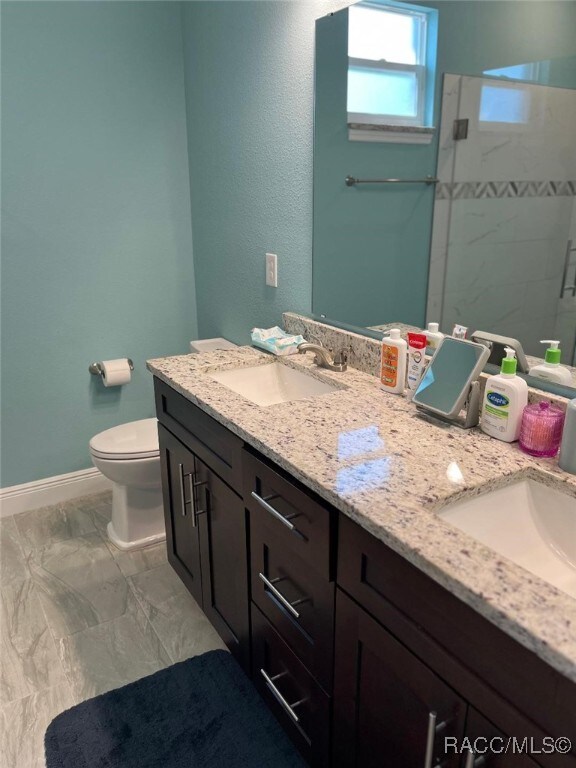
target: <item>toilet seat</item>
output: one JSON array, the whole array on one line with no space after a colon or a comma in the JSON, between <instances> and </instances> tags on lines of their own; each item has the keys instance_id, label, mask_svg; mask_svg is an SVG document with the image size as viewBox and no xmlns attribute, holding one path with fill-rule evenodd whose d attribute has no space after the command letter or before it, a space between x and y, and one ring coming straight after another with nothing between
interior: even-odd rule
<instances>
[{"instance_id":1,"label":"toilet seat","mask_svg":"<svg viewBox=\"0 0 576 768\"><path fill-rule=\"evenodd\" d=\"M122 424L95 435L90 441L90 450L92 455L99 458L110 460L124 460L150 458L159 456L159 448L157 426L157 421L154 417Z\"/></svg>"}]
</instances>

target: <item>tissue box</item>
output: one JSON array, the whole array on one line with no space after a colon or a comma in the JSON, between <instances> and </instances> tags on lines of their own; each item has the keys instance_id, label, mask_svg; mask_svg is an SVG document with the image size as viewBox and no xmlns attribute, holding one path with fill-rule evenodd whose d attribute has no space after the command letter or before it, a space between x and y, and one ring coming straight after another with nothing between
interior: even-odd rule
<instances>
[{"instance_id":1,"label":"tissue box","mask_svg":"<svg viewBox=\"0 0 576 768\"><path fill-rule=\"evenodd\" d=\"M252 344L276 355L283 356L297 353L299 344L304 343L305 339L300 335L292 335L287 333L277 326L269 329L253 328L251 334Z\"/></svg>"}]
</instances>

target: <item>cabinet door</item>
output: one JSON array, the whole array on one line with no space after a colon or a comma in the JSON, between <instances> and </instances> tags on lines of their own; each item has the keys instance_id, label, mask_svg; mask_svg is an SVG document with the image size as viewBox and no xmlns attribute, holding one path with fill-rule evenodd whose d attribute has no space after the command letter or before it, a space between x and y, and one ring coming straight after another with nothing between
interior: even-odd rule
<instances>
[{"instance_id":1,"label":"cabinet door","mask_svg":"<svg viewBox=\"0 0 576 768\"><path fill-rule=\"evenodd\" d=\"M245 670L249 673L249 613L246 514L243 502L230 488L201 461L196 457L195 494L195 508L199 526L202 566L203 610L233 654Z\"/></svg>"},{"instance_id":2,"label":"cabinet door","mask_svg":"<svg viewBox=\"0 0 576 768\"><path fill-rule=\"evenodd\" d=\"M334 742L333 765L342 768L431 768L439 764L444 768L458 768L461 759L460 755L446 755L444 737L462 737L466 710L465 702L430 670L362 609L342 592L337 589L334 700Z\"/></svg>"},{"instance_id":3,"label":"cabinet door","mask_svg":"<svg viewBox=\"0 0 576 768\"><path fill-rule=\"evenodd\" d=\"M159 425L159 438L165 522L166 526L168 560L199 604L202 604L202 592L199 537L194 515L194 488L195 456L163 427Z\"/></svg>"},{"instance_id":4,"label":"cabinet door","mask_svg":"<svg viewBox=\"0 0 576 768\"><path fill-rule=\"evenodd\" d=\"M466 744L470 744L472 751L462 756L461 761L462 768L537 768L540 766L528 754L540 749L549 748L538 739L530 741L529 737L518 736L515 741L501 731L489 721L470 706L468 713L466 728Z\"/></svg>"}]
</instances>

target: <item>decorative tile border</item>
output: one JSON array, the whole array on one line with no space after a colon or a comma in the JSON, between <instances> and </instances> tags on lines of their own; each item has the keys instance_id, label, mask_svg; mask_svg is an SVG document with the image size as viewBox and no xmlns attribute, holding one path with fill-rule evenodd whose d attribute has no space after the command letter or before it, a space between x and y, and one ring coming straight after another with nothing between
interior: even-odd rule
<instances>
[{"instance_id":1,"label":"decorative tile border","mask_svg":"<svg viewBox=\"0 0 576 768\"><path fill-rule=\"evenodd\" d=\"M501 181L479 182L441 182L436 185L436 199L438 200L531 197L576 196L576 181Z\"/></svg>"}]
</instances>

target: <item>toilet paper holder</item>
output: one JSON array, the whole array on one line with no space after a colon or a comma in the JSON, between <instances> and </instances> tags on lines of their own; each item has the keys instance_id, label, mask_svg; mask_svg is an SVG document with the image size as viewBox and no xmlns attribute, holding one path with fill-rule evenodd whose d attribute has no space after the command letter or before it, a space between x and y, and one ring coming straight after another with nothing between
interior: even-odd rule
<instances>
[{"instance_id":1,"label":"toilet paper holder","mask_svg":"<svg viewBox=\"0 0 576 768\"><path fill-rule=\"evenodd\" d=\"M98 375L103 378L104 374L101 362L95 362L90 364L88 370L93 375ZM130 370L133 371L134 369L134 365L132 360L129 357L127 360Z\"/></svg>"}]
</instances>

